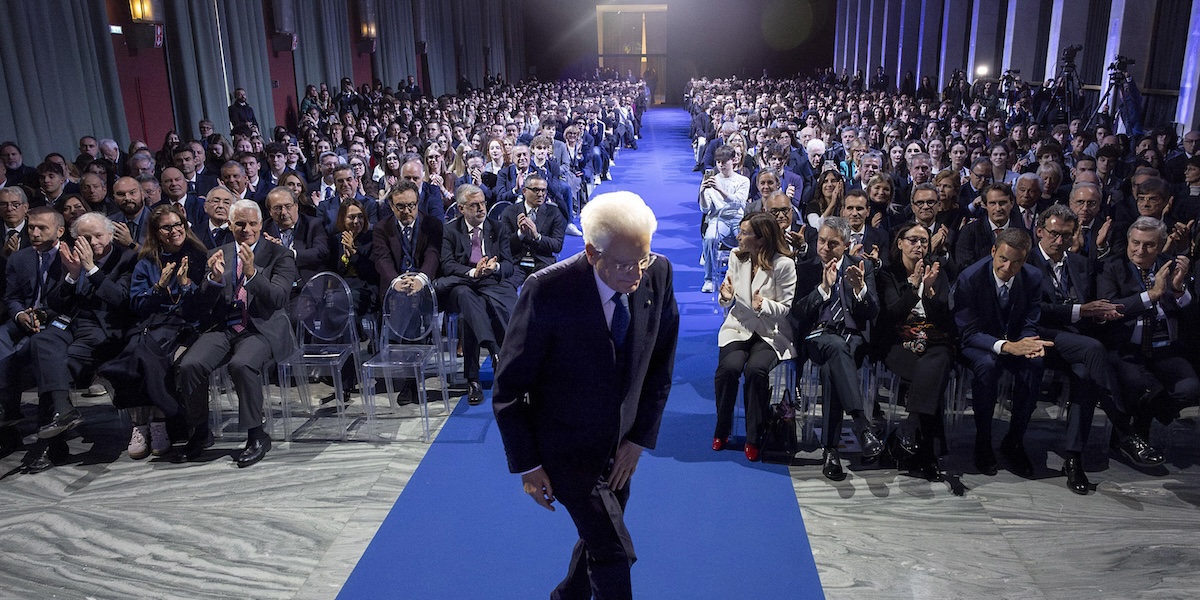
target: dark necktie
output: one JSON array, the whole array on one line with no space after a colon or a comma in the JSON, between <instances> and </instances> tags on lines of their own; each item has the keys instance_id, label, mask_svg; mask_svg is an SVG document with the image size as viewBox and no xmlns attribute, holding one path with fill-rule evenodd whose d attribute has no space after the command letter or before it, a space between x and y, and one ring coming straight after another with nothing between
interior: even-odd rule
<instances>
[{"instance_id":1,"label":"dark necktie","mask_svg":"<svg viewBox=\"0 0 1200 600\"><path fill-rule=\"evenodd\" d=\"M401 239L404 256L402 261L401 270L407 272L413 269L416 263L415 258L413 255L415 251L412 236L412 225L407 225L402 227Z\"/></svg>"},{"instance_id":2,"label":"dark necktie","mask_svg":"<svg viewBox=\"0 0 1200 600\"><path fill-rule=\"evenodd\" d=\"M291 250L293 246L294 234L294 229L288 229L280 232L280 240L283 246L288 249Z\"/></svg>"},{"instance_id":3,"label":"dark necktie","mask_svg":"<svg viewBox=\"0 0 1200 600\"><path fill-rule=\"evenodd\" d=\"M1002 284L999 289L999 300L1000 306L1002 310L1007 310L1009 303L1009 284Z\"/></svg>"},{"instance_id":4,"label":"dark necktie","mask_svg":"<svg viewBox=\"0 0 1200 600\"><path fill-rule=\"evenodd\" d=\"M537 221L536 216L537 208L531 208L527 214L528 219L534 224L536 225Z\"/></svg>"},{"instance_id":5,"label":"dark necktie","mask_svg":"<svg viewBox=\"0 0 1200 600\"><path fill-rule=\"evenodd\" d=\"M1151 305L1143 318L1142 325L1142 330L1141 349L1143 354L1148 357L1152 355L1158 309L1156 301ZM1152 276L1152 271L1148 269L1144 271L1140 269L1139 270L1144 289L1149 290L1153 285Z\"/></svg>"},{"instance_id":6,"label":"dark necktie","mask_svg":"<svg viewBox=\"0 0 1200 600\"><path fill-rule=\"evenodd\" d=\"M611 333L614 344L619 353L624 351L627 334L630 322L630 316L627 304L627 298L625 294L618 293L614 293L611 298L614 303L611 326Z\"/></svg>"},{"instance_id":7,"label":"dark necktie","mask_svg":"<svg viewBox=\"0 0 1200 600\"><path fill-rule=\"evenodd\" d=\"M334 196L334 191L332 187L330 187L325 189L324 201L330 201Z\"/></svg>"},{"instance_id":8,"label":"dark necktie","mask_svg":"<svg viewBox=\"0 0 1200 600\"><path fill-rule=\"evenodd\" d=\"M482 244L482 238L481 236L482 226L475 228L471 235L471 252L469 260L470 264L473 265L477 264L483 259Z\"/></svg>"},{"instance_id":9,"label":"dark necktie","mask_svg":"<svg viewBox=\"0 0 1200 600\"><path fill-rule=\"evenodd\" d=\"M6 234L5 242L18 236L20 232L16 229L9 229Z\"/></svg>"},{"instance_id":10,"label":"dark necktie","mask_svg":"<svg viewBox=\"0 0 1200 600\"><path fill-rule=\"evenodd\" d=\"M1071 300L1071 292L1068 272L1065 261L1057 267L1056 280L1060 290L1063 299L1067 300Z\"/></svg>"},{"instance_id":11,"label":"dark necktie","mask_svg":"<svg viewBox=\"0 0 1200 600\"><path fill-rule=\"evenodd\" d=\"M221 247L223 239L222 232L225 231L221 228L215 228L211 230L211 235L214 247Z\"/></svg>"},{"instance_id":12,"label":"dark necktie","mask_svg":"<svg viewBox=\"0 0 1200 600\"><path fill-rule=\"evenodd\" d=\"M41 307L45 293L48 275L48 270L52 261L49 252L37 252L38 260L37 292L35 302L35 306Z\"/></svg>"},{"instance_id":13,"label":"dark necktie","mask_svg":"<svg viewBox=\"0 0 1200 600\"><path fill-rule=\"evenodd\" d=\"M132 221L128 221L127 226L132 242L136 244L139 240L138 231L139 231L137 223Z\"/></svg>"},{"instance_id":14,"label":"dark necktie","mask_svg":"<svg viewBox=\"0 0 1200 600\"><path fill-rule=\"evenodd\" d=\"M243 279L243 260L236 259L235 281L237 288L235 295L235 299L240 307L241 311L241 319L239 323L233 325L232 328L235 333L240 333L245 330L249 322L247 302L248 298Z\"/></svg>"}]
</instances>

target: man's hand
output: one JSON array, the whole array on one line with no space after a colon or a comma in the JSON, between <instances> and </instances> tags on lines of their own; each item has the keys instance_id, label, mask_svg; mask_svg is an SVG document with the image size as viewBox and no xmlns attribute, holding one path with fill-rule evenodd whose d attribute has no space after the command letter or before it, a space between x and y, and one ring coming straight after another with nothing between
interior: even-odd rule
<instances>
[{"instance_id":1,"label":"man's hand","mask_svg":"<svg viewBox=\"0 0 1200 600\"><path fill-rule=\"evenodd\" d=\"M1105 299L1101 299L1082 304L1080 310L1080 314L1082 318L1091 318L1103 321L1119 319L1124 306L1119 304L1114 304Z\"/></svg>"},{"instance_id":2,"label":"man's hand","mask_svg":"<svg viewBox=\"0 0 1200 600\"><path fill-rule=\"evenodd\" d=\"M31 308L20 312L16 316L17 324L34 333L41 331L41 324L36 316L35 309Z\"/></svg>"},{"instance_id":3,"label":"man's hand","mask_svg":"<svg viewBox=\"0 0 1200 600\"><path fill-rule=\"evenodd\" d=\"M497 262L494 257L483 257L476 265L474 268L474 273L476 278L481 278L489 276L496 270Z\"/></svg>"},{"instance_id":4,"label":"man's hand","mask_svg":"<svg viewBox=\"0 0 1200 600\"><path fill-rule=\"evenodd\" d=\"M242 273L244 279L250 279L255 273L254 255L249 245L241 242L238 246L238 255L239 259L242 263Z\"/></svg>"},{"instance_id":5,"label":"man's hand","mask_svg":"<svg viewBox=\"0 0 1200 600\"><path fill-rule=\"evenodd\" d=\"M823 271L822 283L823 291L830 293L837 282L838 274L836 259L826 262Z\"/></svg>"},{"instance_id":6,"label":"man's hand","mask_svg":"<svg viewBox=\"0 0 1200 600\"><path fill-rule=\"evenodd\" d=\"M934 234L931 238L931 253L936 254L941 254L943 250L943 246L949 235L949 229L944 223Z\"/></svg>"},{"instance_id":7,"label":"man's hand","mask_svg":"<svg viewBox=\"0 0 1200 600\"><path fill-rule=\"evenodd\" d=\"M518 220L517 224L520 232L524 233L529 237L536 239L540 236L536 225L533 221L529 219L527 215L523 214L518 216Z\"/></svg>"},{"instance_id":8,"label":"man's hand","mask_svg":"<svg viewBox=\"0 0 1200 600\"><path fill-rule=\"evenodd\" d=\"M1030 336L1014 342L1005 342L1000 349L1003 353L1030 358L1038 358L1045 356L1045 348L1053 346L1053 342L1045 340L1041 340L1038 336Z\"/></svg>"},{"instance_id":9,"label":"man's hand","mask_svg":"<svg viewBox=\"0 0 1200 600\"><path fill-rule=\"evenodd\" d=\"M116 242L123 246L129 246L133 241L127 223L119 222L114 224L114 228L113 237Z\"/></svg>"},{"instance_id":10,"label":"man's hand","mask_svg":"<svg viewBox=\"0 0 1200 600\"><path fill-rule=\"evenodd\" d=\"M857 265L848 265L845 271L845 277L847 282L856 295L862 292L865 288L865 282L863 276L863 266L859 264Z\"/></svg>"},{"instance_id":11,"label":"man's hand","mask_svg":"<svg viewBox=\"0 0 1200 600\"><path fill-rule=\"evenodd\" d=\"M78 255L71 251L71 247L65 242L59 242L59 255L63 266L66 270L71 279L78 281L83 270L83 268ZM77 245L87 245L86 242L81 242Z\"/></svg>"},{"instance_id":12,"label":"man's hand","mask_svg":"<svg viewBox=\"0 0 1200 600\"><path fill-rule=\"evenodd\" d=\"M17 250L19 249L20 243L20 235L13 235L5 241L2 251L4 256L9 256Z\"/></svg>"},{"instance_id":13,"label":"man's hand","mask_svg":"<svg viewBox=\"0 0 1200 600\"><path fill-rule=\"evenodd\" d=\"M278 238L270 235L270 234L263 232L261 235L262 238L268 241L282 246L282 241Z\"/></svg>"},{"instance_id":14,"label":"man's hand","mask_svg":"<svg viewBox=\"0 0 1200 600\"><path fill-rule=\"evenodd\" d=\"M609 487L613 490L621 490L625 488L635 470L643 448L637 444L623 439L616 452L612 469L609 479Z\"/></svg>"},{"instance_id":15,"label":"man's hand","mask_svg":"<svg viewBox=\"0 0 1200 600\"><path fill-rule=\"evenodd\" d=\"M1171 282L1171 290L1177 294L1182 294L1190 269L1190 261L1188 257L1184 256L1179 256L1174 259L1175 267Z\"/></svg>"},{"instance_id":16,"label":"man's hand","mask_svg":"<svg viewBox=\"0 0 1200 600\"><path fill-rule=\"evenodd\" d=\"M424 287L424 281L419 277L409 274L405 274L398 278L393 286L396 291L405 293L410 296L414 295Z\"/></svg>"},{"instance_id":17,"label":"man's hand","mask_svg":"<svg viewBox=\"0 0 1200 600\"><path fill-rule=\"evenodd\" d=\"M785 194L789 199L794 199L795 195L796 189L794 184L789 184L786 189Z\"/></svg>"},{"instance_id":18,"label":"man's hand","mask_svg":"<svg viewBox=\"0 0 1200 600\"><path fill-rule=\"evenodd\" d=\"M555 500L550 480L543 468L540 467L531 472L521 475L524 491L531 496L534 500L538 504L551 511L556 510L553 504Z\"/></svg>"},{"instance_id":19,"label":"man's hand","mask_svg":"<svg viewBox=\"0 0 1200 600\"><path fill-rule=\"evenodd\" d=\"M1112 224L1112 217L1107 217L1099 229L1096 235L1095 242L1097 248L1106 247L1109 234Z\"/></svg>"},{"instance_id":20,"label":"man's hand","mask_svg":"<svg viewBox=\"0 0 1200 600\"><path fill-rule=\"evenodd\" d=\"M1172 269L1173 263L1168 260L1155 275L1153 286L1148 291L1149 296L1152 301L1156 301L1162 297L1167 291L1172 278Z\"/></svg>"},{"instance_id":21,"label":"man's hand","mask_svg":"<svg viewBox=\"0 0 1200 600\"><path fill-rule=\"evenodd\" d=\"M215 283L223 281L225 261L223 254L223 249L215 251L207 260L208 279Z\"/></svg>"}]
</instances>

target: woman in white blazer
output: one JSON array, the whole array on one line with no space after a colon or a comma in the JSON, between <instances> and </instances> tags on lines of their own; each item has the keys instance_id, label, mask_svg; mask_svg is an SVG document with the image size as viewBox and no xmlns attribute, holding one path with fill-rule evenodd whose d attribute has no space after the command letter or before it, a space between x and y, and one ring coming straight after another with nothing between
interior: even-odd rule
<instances>
[{"instance_id":1,"label":"woman in white blazer","mask_svg":"<svg viewBox=\"0 0 1200 600\"><path fill-rule=\"evenodd\" d=\"M744 374L744 401L747 437L744 453L751 462L758 459L762 429L769 403L769 372L781 361L795 356L792 327L787 320L795 291L796 279L795 263L790 249L773 217L767 213L754 213L743 218L739 224L738 248L733 251L726 277L720 288L719 303L729 309L718 335L719 361L715 376L717 419L712 448L719 451L728 446L739 379Z\"/></svg>"}]
</instances>

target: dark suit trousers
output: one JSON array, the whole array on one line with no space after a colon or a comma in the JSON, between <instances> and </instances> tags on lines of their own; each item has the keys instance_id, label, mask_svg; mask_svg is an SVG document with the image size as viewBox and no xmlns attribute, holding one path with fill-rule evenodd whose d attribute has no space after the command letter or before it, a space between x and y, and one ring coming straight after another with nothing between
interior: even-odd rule
<instances>
[{"instance_id":1,"label":"dark suit trousers","mask_svg":"<svg viewBox=\"0 0 1200 600\"><path fill-rule=\"evenodd\" d=\"M53 326L49 326L31 337L29 342L33 369L37 384L38 391L41 396L39 421L44 425L51 420L55 411L70 410L69 390L73 381L78 380L85 369L102 357L112 357L119 353L120 348L102 348L107 340L102 329L92 322L77 319L70 324L70 331L65 331ZM54 398L58 398L56 407Z\"/></svg>"},{"instance_id":2,"label":"dark suit trousers","mask_svg":"<svg viewBox=\"0 0 1200 600\"><path fill-rule=\"evenodd\" d=\"M724 439L730 435L739 379L744 374L743 404L745 409L747 442L757 444L761 441L762 427L770 400L769 383L769 372L780 362L773 348L756 333L748 340L731 342L719 348L719 361L714 380L717 417L714 438Z\"/></svg>"},{"instance_id":3,"label":"dark suit trousers","mask_svg":"<svg viewBox=\"0 0 1200 600\"><path fill-rule=\"evenodd\" d=\"M461 284L451 288L448 293L451 309L459 312L459 322L463 335L464 375L469 380L478 380L480 361L480 348L485 347L498 347L502 342L508 315L500 315L490 306L487 298L467 285Z\"/></svg>"},{"instance_id":4,"label":"dark suit trousers","mask_svg":"<svg viewBox=\"0 0 1200 600\"><path fill-rule=\"evenodd\" d=\"M1200 382L1195 371L1185 358L1168 349L1167 353L1157 354L1151 359L1126 353L1112 352L1110 357L1125 396L1130 414L1134 416L1135 422L1141 421L1140 428L1147 428L1151 419L1156 416L1174 416L1177 406L1187 404L1195 404L1200 395Z\"/></svg>"},{"instance_id":5,"label":"dark suit trousers","mask_svg":"<svg viewBox=\"0 0 1200 600\"><path fill-rule=\"evenodd\" d=\"M972 371L972 403L977 431L977 443L983 441L990 444L994 409L998 398L999 381L1002 371L1009 371L1014 376L1014 386L1011 394L1012 414L1007 436L1018 442L1022 441L1035 408L1043 369L1043 359L1031 359L1009 355L1001 355L971 347L962 348L962 354L969 363Z\"/></svg>"},{"instance_id":6,"label":"dark suit trousers","mask_svg":"<svg viewBox=\"0 0 1200 600\"><path fill-rule=\"evenodd\" d=\"M556 497L568 511L576 526L580 539L574 547L567 575L550 595L551 600L632 600L630 568L636 560L631 538L622 517L630 494L630 482L622 490L610 491L606 477L602 477L590 490L554 484Z\"/></svg>"},{"instance_id":7,"label":"dark suit trousers","mask_svg":"<svg viewBox=\"0 0 1200 600\"><path fill-rule=\"evenodd\" d=\"M1058 332L1044 337L1053 341L1055 345L1047 349L1046 366L1064 373L1069 377L1071 406L1068 416L1065 445L1066 452L1082 452L1087 442L1096 405L1100 404L1120 437L1126 437L1130 431L1128 421L1114 369L1110 365L1107 351L1097 339L1069 332Z\"/></svg>"},{"instance_id":8,"label":"dark suit trousers","mask_svg":"<svg viewBox=\"0 0 1200 600\"><path fill-rule=\"evenodd\" d=\"M7 417L19 417L21 413L21 393L28 379L24 366L29 357L29 341L31 337L25 329L12 320L0 327L0 406Z\"/></svg>"},{"instance_id":9,"label":"dark suit trousers","mask_svg":"<svg viewBox=\"0 0 1200 600\"><path fill-rule=\"evenodd\" d=\"M271 346L265 336L248 329L239 334L229 329L202 334L182 357L177 368L177 379L186 409L189 425L193 427L207 426L209 407L209 377L214 370L227 363L230 376L239 400L239 421L243 428L260 427L263 423L263 397L262 374L271 357Z\"/></svg>"},{"instance_id":10,"label":"dark suit trousers","mask_svg":"<svg viewBox=\"0 0 1200 600\"><path fill-rule=\"evenodd\" d=\"M866 412L867 406L861 388L861 380L858 372L857 353L864 340L858 335L850 335L849 340L844 336L826 332L815 338L806 340L804 344L810 360L820 366L820 376L825 388L823 396L823 413L825 417L823 426L824 448L838 448L844 413L860 410Z\"/></svg>"},{"instance_id":11,"label":"dark suit trousers","mask_svg":"<svg viewBox=\"0 0 1200 600\"><path fill-rule=\"evenodd\" d=\"M908 388L906 405L908 412L934 416L938 411L939 400L943 397L947 380L947 374L952 367L953 351L949 346L937 345L928 347L925 353L917 354L905 348L900 344L895 344L886 356L884 362L891 371L908 383Z\"/></svg>"}]
</instances>

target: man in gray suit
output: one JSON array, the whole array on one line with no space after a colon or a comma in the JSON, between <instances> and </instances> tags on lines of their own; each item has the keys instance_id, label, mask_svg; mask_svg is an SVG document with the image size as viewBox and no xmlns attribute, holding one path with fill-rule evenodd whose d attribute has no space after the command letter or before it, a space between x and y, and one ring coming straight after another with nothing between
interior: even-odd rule
<instances>
[{"instance_id":1,"label":"man in gray suit","mask_svg":"<svg viewBox=\"0 0 1200 600\"><path fill-rule=\"evenodd\" d=\"M235 240L211 252L200 294L206 306L211 307L201 327L203 332L179 362L177 378L192 432L182 456L195 460L214 439L208 425L208 388L210 373L226 361L239 401L239 421L248 429L246 446L236 459L238 467L247 467L261 460L271 447L271 440L263 429L262 373L272 363L286 358L294 349L295 343L286 310L292 285L298 276L294 256L281 245L261 241L262 217L260 206L251 200L239 200L232 205L230 222Z\"/></svg>"}]
</instances>

